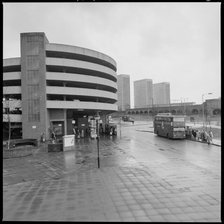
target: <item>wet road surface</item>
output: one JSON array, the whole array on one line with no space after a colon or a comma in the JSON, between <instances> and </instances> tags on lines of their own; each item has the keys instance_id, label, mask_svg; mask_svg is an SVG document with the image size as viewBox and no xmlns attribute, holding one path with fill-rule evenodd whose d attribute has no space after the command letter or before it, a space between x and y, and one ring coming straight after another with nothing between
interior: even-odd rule
<instances>
[{"instance_id":1,"label":"wet road surface","mask_svg":"<svg viewBox=\"0 0 224 224\"><path fill-rule=\"evenodd\" d=\"M150 129L149 125L138 124L140 125L122 124L121 132L118 125L118 136L100 137L100 169L97 168L97 147L96 140L87 140L81 139L76 142L75 150L55 153L47 153L46 148L42 147L33 156L3 160L3 220L22 220L27 221L31 220L70 221L220 221L221 149L220 147L184 140L171 140L159 137L149 132L141 131Z\"/></svg>"}]
</instances>

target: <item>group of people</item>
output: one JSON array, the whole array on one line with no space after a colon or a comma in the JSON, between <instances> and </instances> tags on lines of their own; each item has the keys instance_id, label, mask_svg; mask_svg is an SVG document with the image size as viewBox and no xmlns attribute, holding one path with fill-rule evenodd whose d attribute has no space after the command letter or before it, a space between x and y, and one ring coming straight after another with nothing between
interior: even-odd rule
<instances>
[{"instance_id":1,"label":"group of people","mask_svg":"<svg viewBox=\"0 0 224 224\"><path fill-rule=\"evenodd\" d=\"M54 130L49 129L50 137L50 141L54 143L55 141L56 143L56 135ZM44 132L42 132L40 136L40 141L41 143L45 143L46 141L46 137Z\"/></svg>"},{"instance_id":2,"label":"group of people","mask_svg":"<svg viewBox=\"0 0 224 224\"><path fill-rule=\"evenodd\" d=\"M76 136L74 137L79 139L81 137L81 133L77 126L73 127L73 134Z\"/></svg>"},{"instance_id":3,"label":"group of people","mask_svg":"<svg viewBox=\"0 0 224 224\"><path fill-rule=\"evenodd\" d=\"M197 141L207 142L207 144L209 144L213 143L213 134L211 128L207 133L207 131L203 129L202 131L195 129L189 129L189 126L186 132L186 137L189 138L193 139Z\"/></svg>"},{"instance_id":4,"label":"group of people","mask_svg":"<svg viewBox=\"0 0 224 224\"><path fill-rule=\"evenodd\" d=\"M81 129L80 129L76 126L74 126L73 129L73 134L74 134L76 139L78 139L83 138L88 136L88 138L91 134L91 129L90 127L83 129L85 128Z\"/></svg>"},{"instance_id":5,"label":"group of people","mask_svg":"<svg viewBox=\"0 0 224 224\"><path fill-rule=\"evenodd\" d=\"M76 125L74 128L73 126L73 133L77 139L85 137L91 137L92 135L91 131L92 131L91 127L85 129L85 130L83 129L79 130ZM99 135L116 135L117 133L117 131L116 126L111 126L108 124L105 125L105 130L103 129L103 125L101 124L99 124ZM97 135L97 130L95 130L95 131Z\"/></svg>"}]
</instances>

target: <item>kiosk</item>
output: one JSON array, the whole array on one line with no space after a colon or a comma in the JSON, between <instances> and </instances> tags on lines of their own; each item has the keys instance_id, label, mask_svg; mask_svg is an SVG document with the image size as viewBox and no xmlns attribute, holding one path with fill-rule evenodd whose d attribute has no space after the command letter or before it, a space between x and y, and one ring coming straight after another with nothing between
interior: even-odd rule
<instances>
[{"instance_id":1,"label":"kiosk","mask_svg":"<svg viewBox=\"0 0 224 224\"><path fill-rule=\"evenodd\" d=\"M75 143L75 135L66 135L64 136L63 137L63 151L72 150L74 149Z\"/></svg>"}]
</instances>

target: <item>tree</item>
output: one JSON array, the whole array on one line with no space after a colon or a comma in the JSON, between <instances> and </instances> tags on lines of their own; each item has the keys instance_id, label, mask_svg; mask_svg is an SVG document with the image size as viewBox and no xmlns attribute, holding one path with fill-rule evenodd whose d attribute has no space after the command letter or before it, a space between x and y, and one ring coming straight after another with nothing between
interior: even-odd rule
<instances>
[{"instance_id":1,"label":"tree","mask_svg":"<svg viewBox=\"0 0 224 224\"><path fill-rule=\"evenodd\" d=\"M9 112L10 110L9 103L9 99L8 101L5 97L3 100L3 104L5 101L5 106L6 114L3 114L3 121L6 120L8 121L8 141L7 148L10 149L11 132L11 125ZM4 104L3 107L4 109Z\"/></svg>"},{"instance_id":2,"label":"tree","mask_svg":"<svg viewBox=\"0 0 224 224\"><path fill-rule=\"evenodd\" d=\"M10 144L12 132L12 124L10 116L10 114L17 114L18 112L21 113L18 109L21 108L20 103L21 102L17 100L8 96L4 96L3 99L3 110L4 108L3 117L3 122L4 122L8 124L8 141L7 148L10 149ZM5 127L6 129L6 124Z\"/></svg>"}]
</instances>

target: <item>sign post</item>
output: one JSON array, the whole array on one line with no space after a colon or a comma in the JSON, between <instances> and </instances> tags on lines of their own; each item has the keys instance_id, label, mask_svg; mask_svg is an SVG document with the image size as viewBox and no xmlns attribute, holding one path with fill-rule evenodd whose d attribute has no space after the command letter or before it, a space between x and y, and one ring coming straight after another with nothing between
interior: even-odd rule
<instances>
[{"instance_id":1,"label":"sign post","mask_svg":"<svg viewBox=\"0 0 224 224\"><path fill-rule=\"evenodd\" d=\"M121 122L122 118L120 117L119 121L120 127L120 138L121 136Z\"/></svg>"},{"instance_id":2,"label":"sign post","mask_svg":"<svg viewBox=\"0 0 224 224\"><path fill-rule=\"evenodd\" d=\"M99 120L96 120L96 124L97 128L96 126L97 130L97 138L96 136L97 141L97 145L98 159L98 168L100 168L100 164L99 151Z\"/></svg>"},{"instance_id":3,"label":"sign post","mask_svg":"<svg viewBox=\"0 0 224 224\"><path fill-rule=\"evenodd\" d=\"M97 145L98 159L97 157L98 161L98 168L100 168L100 164L99 149L99 118L100 120L99 112L97 112L97 116L95 117L96 123L96 130L97 134L96 132L97 136L96 138L97 140Z\"/></svg>"}]
</instances>

